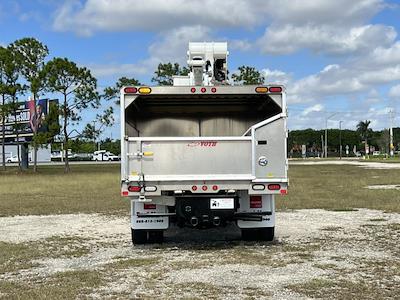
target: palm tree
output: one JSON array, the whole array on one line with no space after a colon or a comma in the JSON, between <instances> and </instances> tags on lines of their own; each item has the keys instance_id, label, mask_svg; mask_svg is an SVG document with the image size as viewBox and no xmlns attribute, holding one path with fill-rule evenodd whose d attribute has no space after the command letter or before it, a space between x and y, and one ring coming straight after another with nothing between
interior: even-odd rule
<instances>
[{"instance_id":1,"label":"palm tree","mask_svg":"<svg viewBox=\"0 0 400 300\"><path fill-rule=\"evenodd\" d=\"M371 122L370 120L366 120L364 121L360 121L357 125L357 131L360 135L360 136L365 143L365 146L368 147L368 139L371 135L372 134L372 130L369 126Z\"/></svg>"}]
</instances>

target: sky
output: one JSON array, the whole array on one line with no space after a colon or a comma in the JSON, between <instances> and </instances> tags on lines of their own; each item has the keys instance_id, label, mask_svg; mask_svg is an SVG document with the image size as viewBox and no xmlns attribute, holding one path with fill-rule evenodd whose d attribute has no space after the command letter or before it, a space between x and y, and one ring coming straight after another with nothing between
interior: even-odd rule
<instances>
[{"instance_id":1,"label":"sky","mask_svg":"<svg viewBox=\"0 0 400 300\"><path fill-rule=\"evenodd\" d=\"M400 0L283 0L279 1L269 0L80 0L59 1L55 0L42 0L20 1L0 0L0 45L6 45L21 37L35 37L48 46L51 57L66 57L80 65L89 68L98 81L99 90L114 84L118 78L124 76L138 78L143 84L149 84L159 62L176 62L186 65L186 53L189 41L227 41L230 54L228 64L231 74L241 65L253 66L262 72L268 83L285 83L288 96L289 118L288 125L290 130L309 128L338 128L340 120L343 128L354 129L360 120L371 120L371 128L378 130L394 125L400 127L400 4ZM116 107L116 125L106 130L101 137L119 138L119 111ZM97 112L93 111L84 114L82 125L91 121ZM389 111L393 111L393 119L389 117ZM110 104L104 103L103 109Z\"/></svg>"}]
</instances>

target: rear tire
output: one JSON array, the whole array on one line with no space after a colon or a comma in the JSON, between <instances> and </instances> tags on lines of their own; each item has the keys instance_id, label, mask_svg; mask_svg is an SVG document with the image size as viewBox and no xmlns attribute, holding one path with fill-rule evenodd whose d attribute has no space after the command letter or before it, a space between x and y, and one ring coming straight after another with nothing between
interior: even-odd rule
<instances>
[{"instance_id":1,"label":"rear tire","mask_svg":"<svg viewBox=\"0 0 400 300\"><path fill-rule=\"evenodd\" d=\"M149 231L149 240L148 238L149 243L163 243L164 239L164 234L163 236L164 231L162 230L151 230L153 231Z\"/></svg>"},{"instance_id":2,"label":"rear tire","mask_svg":"<svg viewBox=\"0 0 400 300\"><path fill-rule=\"evenodd\" d=\"M267 241L273 241L274 237L274 227L266 227L264 228L260 228L259 234L260 236L260 240Z\"/></svg>"},{"instance_id":3,"label":"rear tire","mask_svg":"<svg viewBox=\"0 0 400 300\"><path fill-rule=\"evenodd\" d=\"M132 243L135 245L141 244L145 244L147 241L147 231L145 230L139 230L131 229Z\"/></svg>"},{"instance_id":4,"label":"rear tire","mask_svg":"<svg viewBox=\"0 0 400 300\"><path fill-rule=\"evenodd\" d=\"M257 229L242 229L241 232L242 240L247 241L253 241L257 240Z\"/></svg>"},{"instance_id":5,"label":"rear tire","mask_svg":"<svg viewBox=\"0 0 400 300\"><path fill-rule=\"evenodd\" d=\"M247 241L272 241L274 238L274 227L267 227L263 228L253 228L243 229L241 230L242 236L242 240Z\"/></svg>"}]
</instances>

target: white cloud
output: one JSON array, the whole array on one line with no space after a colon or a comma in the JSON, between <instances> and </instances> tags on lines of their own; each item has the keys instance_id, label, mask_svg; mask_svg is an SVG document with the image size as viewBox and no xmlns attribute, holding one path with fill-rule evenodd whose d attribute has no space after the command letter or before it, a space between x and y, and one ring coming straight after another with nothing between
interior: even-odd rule
<instances>
[{"instance_id":1,"label":"white cloud","mask_svg":"<svg viewBox=\"0 0 400 300\"><path fill-rule=\"evenodd\" d=\"M288 90L289 95L288 99L293 103L298 102L310 102L323 99L329 96L338 96L356 93L366 92L383 84L388 84L400 80L400 52L399 41L391 46L386 48L381 47L372 52L370 55L361 56L358 59L340 64L329 65L319 72L305 77L295 82Z\"/></svg>"},{"instance_id":2,"label":"white cloud","mask_svg":"<svg viewBox=\"0 0 400 300\"><path fill-rule=\"evenodd\" d=\"M110 77L133 76L152 74L159 63L173 62L177 62L183 66L186 66L186 52L190 41L210 40L209 29L201 26L186 26L175 29L161 32L157 41L149 46L148 51L149 57L135 64L129 63L114 63L102 65L96 64L89 65L93 73L97 77Z\"/></svg>"},{"instance_id":3,"label":"white cloud","mask_svg":"<svg viewBox=\"0 0 400 300\"><path fill-rule=\"evenodd\" d=\"M188 43L191 41L206 41L211 38L210 29L203 26L198 25L194 26L183 26L176 29L165 31L160 33L158 41L149 46L150 60L157 62L155 63L172 61L173 62L178 62L186 65L186 52L188 48Z\"/></svg>"},{"instance_id":4,"label":"white cloud","mask_svg":"<svg viewBox=\"0 0 400 300\"><path fill-rule=\"evenodd\" d=\"M260 71L264 75L266 83L275 83L282 84L286 85L291 79L291 75L288 74L280 70L271 70L267 68Z\"/></svg>"},{"instance_id":5,"label":"white cloud","mask_svg":"<svg viewBox=\"0 0 400 300\"><path fill-rule=\"evenodd\" d=\"M164 31L184 27L200 26L215 29L266 26L265 35L258 40L256 45L262 52L275 54L290 53L302 48L309 48L315 51L334 54L356 53L374 45L386 45L394 39L395 33L392 27L380 25L365 25L365 22L385 7L383 0L358 0L354 1L342 0L304 0L300 1L284 0L277 2L273 0L194 0L190 1L178 0L138 0L134 1L124 0L88 0L82 3L77 0L71 0L63 3L56 12L53 21L53 28L58 31L72 31L80 35L90 35L97 31L149 31L158 32L160 28ZM255 46L247 40L232 40L231 47L245 52Z\"/></svg>"},{"instance_id":6,"label":"white cloud","mask_svg":"<svg viewBox=\"0 0 400 300\"><path fill-rule=\"evenodd\" d=\"M279 4L275 1L267 1L266 7L275 22L297 24L317 23L344 24L358 24L370 18L383 9L385 5L383 0L355 0L351 1L345 0L336 0L332 1L322 0L304 0L300 1L286 0L280 0Z\"/></svg>"},{"instance_id":7,"label":"white cloud","mask_svg":"<svg viewBox=\"0 0 400 300\"><path fill-rule=\"evenodd\" d=\"M254 18L256 10L250 3L244 0L229 1L227 0L194 0L189 2L182 0L171 0L167 1L159 0L139 0L135 1L121 0L88 0L83 4L76 0L65 2L56 12L53 24L54 29L60 31L73 31L79 34L89 35L96 31L124 31L137 30L152 31L167 30L183 26L190 26L199 25L213 27L228 27L251 26L259 22ZM261 0L252 1L261 4Z\"/></svg>"},{"instance_id":8,"label":"white cloud","mask_svg":"<svg viewBox=\"0 0 400 300\"><path fill-rule=\"evenodd\" d=\"M400 84L394 86L392 86L389 91L388 95L392 98L396 98L400 100Z\"/></svg>"},{"instance_id":9,"label":"white cloud","mask_svg":"<svg viewBox=\"0 0 400 300\"><path fill-rule=\"evenodd\" d=\"M366 24L370 18L387 6L383 0L359 0L355 1L341 0L307 0L303 1L283 0L277 5L275 1L268 1L266 6L270 12L271 21L264 34L256 43L262 52L270 54L289 54L304 48L308 48L315 52L333 55L356 54L378 46L389 46L396 37L396 31L390 26Z\"/></svg>"},{"instance_id":10,"label":"white cloud","mask_svg":"<svg viewBox=\"0 0 400 300\"><path fill-rule=\"evenodd\" d=\"M387 46L393 43L396 37L396 31L392 27L380 25L368 25L349 28L347 27L339 27L331 25L323 25L317 24L313 25L297 26L290 24L282 26L278 25L273 25L267 28L264 35L257 42L263 52L271 54L289 54L303 48L307 48L319 53L325 53L334 55L338 55L365 52L376 46Z\"/></svg>"},{"instance_id":11,"label":"white cloud","mask_svg":"<svg viewBox=\"0 0 400 300\"><path fill-rule=\"evenodd\" d=\"M315 105L309 107L305 109L304 110L301 114L302 116L306 116L313 112L320 112L324 109L323 105L319 104L315 104Z\"/></svg>"},{"instance_id":12,"label":"white cloud","mask_svg":"<svg viewBox=\"0 0 400 300\"><path fill-rule=\"evenodd\" d=\"M247 40L230 40L229 43L229 48L241 51L247 51L251 49L252 49L253 46L252 43Z\"/></svg>"}]
</instances>

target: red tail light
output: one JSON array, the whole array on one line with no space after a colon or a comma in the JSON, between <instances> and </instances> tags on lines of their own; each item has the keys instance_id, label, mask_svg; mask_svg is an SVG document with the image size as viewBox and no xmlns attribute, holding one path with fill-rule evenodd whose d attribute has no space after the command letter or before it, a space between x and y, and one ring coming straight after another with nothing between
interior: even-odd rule
<instances>
[{"instance_id":1,"label":"red tail light","mask_svg":"<svg viewBox=\"0 0 400 300\"><path fill-rule=\"evenodd\" d=\"M281 188L280 184L269 184L268 187L269 190L279 190Z\"/></svg>"},{"instance_id":2,"label":"red tail light","mask_svg":"<svg viewBox=\"0 0 400 300\"><path fill-rule=\"evenodd\" d=\"M197 186L192 186L192 191L197 191Z\"/></svg>"},{"instance_id":3,"label":"red tail light","mask_svg":"<svg viewBox=\"0 0 400 300\"><path fill-rule=\"evenodd\" d=\"M215 191L219 190L218 189L218 186L216 185L215 185L211 188Z\"/></svg>"},{"instance_id":4,"label":"red tail light","mask_svg":"<svg viewBox=\"0 0 400 300\"><path fill-rule=\"evenodd\" d=\"M121 196L128 196L129 195L128 191L122 191L121 194Z\"/></svg>"},{"instance_id":5,"label":"red tail light","mask_svg":"<svg viewBox=\"0 0 400 300\"><path fill-rule=\"evenodd\" d=\"M281 189L283 190L280 190L280 194L283 195L287 195L288 193L289 192L285 189Z\"/></svg>"},{"instance_id":6,"label":"red tail light","mask_svg":"<svg viewBox=\"0 0 400 300\"><path fill-rule=\"evenodd\" d=\"M192 87L191 90L192 93L195 93L196 92L196 88Z\"/></svg>"},{"instance_id":7,"label":"red tail light","mask_svg":"<svg viewBox=\"0 0 400 300\"><path fill-rule=\"evenodd\" d=\"M129 94L136 93L137 93L137 88L133 87L126 87L125 89L124 87L124 92Z\"/></svg>"},{"instance_id":8,"label":"red tail light","mask_svg":"<svg viewBox=\"0 0 400 300\"><path fill-rule=\"evenodd\" d=\"M271 93L278 93L282 92L282 87L270 87L269 90Z\"/></svg>"},{"instance_id":9,"label":"red tail light","mask_svg":"<svg viewBox=\"0 0 400 300\"><path fill-rule=\"evenodd\" d=\"M206 92L206 88L202 87L204 88L201 88L201 92L204 93Z\"/></svg>"},{"instance_id":10,"label":"red tail light","mask_svg":"<svg viewBox=\"0 0 400 300\"><path fill-rule=\"evenodd\" d=\"M208 187L206 186L202 186L202 190L205 191L207 191Z\"/></svg>"},{"instance_id":11,"label":"red tail light","mask_svg":"<svg viewBox=\"0 0 400 300\"><path fill-rule=\"evenodd\" d=\"M211 87L211 92L214 93L218 90L214 87L212 89Z\"/></svg>"},{"instance_id":12,"label":"red tail light","mask_svg":"<svg viewBox=\"0 0 400 300\"><path fill-rule=\"evenodd\" d=\"M146 204L145 202L144 207L144 209L156 209L156 204Z\"/></svg>"},{"instance_id":13,"label":"red tail light","mask_svg":"<svg viewBox=\"0 0 400 300\"><path fill-rule=\"evenodd\" d=\"M250 208L262 208L262 196L250 196Z\"/></svg>"},{"instance_id":14,"label":"red tail light","mask_svg":"<svg viewBox=\"0 0 400 300\"><path fill-rule=\"evenodd\" d=\"M133 192L140 192L142 187L140 186L129 186L128 189L128 191Z\"/></svg>"}]
</instances>

